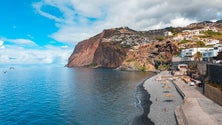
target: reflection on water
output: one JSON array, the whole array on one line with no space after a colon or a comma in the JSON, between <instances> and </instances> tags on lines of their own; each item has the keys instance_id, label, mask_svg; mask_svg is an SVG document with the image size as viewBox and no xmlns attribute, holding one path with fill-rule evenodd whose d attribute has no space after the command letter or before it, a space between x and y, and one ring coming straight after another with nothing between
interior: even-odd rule
<instances>
[{"instance_id":1,"label":"reflection on water","mask_svg":"<svg viewBox=\"0 0 222 125\"><path fill-rule=\"evenodd\" d=\"M6 73L1 73L1 71L6 70L0 67L0 122L2 124L61 124L86 125L102 125L127 124L136 114L137 110L135 107L135 97L136 85L138 84L150 74L139 72L121 72L109 69L94 69L78 68L72 69L66 68L44 67L31 68L19 67L15 67L15 70L10 70Z\"/></svg>"}]
</instances>

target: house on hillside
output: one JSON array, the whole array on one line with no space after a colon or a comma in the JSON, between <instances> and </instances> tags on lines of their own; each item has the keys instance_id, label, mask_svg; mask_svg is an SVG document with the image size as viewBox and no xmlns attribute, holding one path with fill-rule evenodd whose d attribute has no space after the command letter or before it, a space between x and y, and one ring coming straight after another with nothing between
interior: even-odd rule
<instances>
[{"instance_id":1,"label":"house on hillside","mask_svg":"<svg viewBox=\"0 0 222 125\"><path fill-rule=\"evenodd\" d=\"M216 57L218 54L218 52L213 49L209 49L209 50L201 52L202 54L202 58L207 58Z\"/></svg>"},{"instance_id":2,"label":"house on hillside","mask_svg":"<svg viewBox=\"0 0 222 125\"><path fill-rule=\"evenodd\" d=\"M172 36L173 34L173 33L169 31L165 31L167 32L164 32L164 36L167 37L168 36Z\"/></svg>"},{"instance_id":3,"label":"house on hillside","mask_svg":"<svg viewBox=\"0 0 222 125\"><path fill-rule=\"evenodd\" d=\"M188 49L183 49L181 53L181 56L184 57L193 57L198 51L202 53L204 51L208 51L210 49L214 49L212 48L190 48Z\"/></svg>"},{"instance_id":4,"label":"house on hillside","mask_svg":"<svg viewBox=\"0 0 222 125\"><path fill-rule=\"evenodd\" d=\"M204 28L207 30L210 30L214 32L218 32L219 31L215 28L217 27L209 26Z\"/></svg>"},{"instance_id":5,"label":"house on hillside","mask_svg":"<svg viewBox=\"0 0 222 125\"><path fill-rule=\"evenodd\" d=\"M197 30L184 30L183 33L189 35L187 34L191 34L193 36L197 35L195 36L200 35L201 30L199 29L195 29Z\"/></svg>"},{"instance_id":6,"label":"house on hillside","mask_svg":"<svg viewBox=\"0 0 222 125\"><path fill-rule=\"evenodd\" d=\"M177 41L181 41L186 38L182 35L180 34L176 35L178 36L173 37L173 40Z\"/></svg>"},{"instance_id":7,"label":"house on hillside","mask_svg":"<svg viewBox=\"0 0 222 125\"><path fill-rule=\"evenodd\" d=\"M181 53L181 57L184 58L190 57L193 61L195 59L193 58L194 56L197 52L201 52L202 56L202 58L207 58L216 57L221 50L222 52L222 46L219 46L219 44L216 48L216 46L212 48L213 47L209 48L195 48L183 49Z\"/></svg>"},{"instance_id":8,"label":"house on hillside","mask_svg":"<svg viewBox=\"0 0 222 125\"><path fill-rule=\"evenodd\" d=\"M222 50L222 44L218 44L214 45L214 50L218 50L216 51L221 52Z\"/></svg>"},{"instance_id":9,"label":"house on hillside","mask_svg":"<svg viewBox=\"0 0 222 125\"><path fill-rule=\"evenodd\" d=\"M204 42L206 46L207 45L214 45L219 44L220 41L218 40L213 39L209 39Z\"/></svg>"}]
</instances>

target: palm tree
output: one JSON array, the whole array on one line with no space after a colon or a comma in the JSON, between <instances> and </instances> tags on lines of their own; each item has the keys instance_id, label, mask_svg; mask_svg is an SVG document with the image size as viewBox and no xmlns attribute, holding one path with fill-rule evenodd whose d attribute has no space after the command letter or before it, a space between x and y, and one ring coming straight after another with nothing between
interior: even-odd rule
<instances>
[{"instance_id":1,"label":"palm tree","mask_svg":"<svg viewBox=\"0 0 222 125\"><path fill-rule=\"evenodd\" d=\"M194 56L194 60L197 61L198 60L199 62L202 58L202 53L198 51Z\"/></svg>"}]
</instances>

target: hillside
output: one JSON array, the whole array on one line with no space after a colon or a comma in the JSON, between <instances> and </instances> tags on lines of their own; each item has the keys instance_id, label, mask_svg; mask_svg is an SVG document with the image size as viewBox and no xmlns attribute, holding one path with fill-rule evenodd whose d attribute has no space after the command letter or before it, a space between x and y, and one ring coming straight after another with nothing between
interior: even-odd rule
<instances>
[{"instance_id":1,"label":"hillside","mask_svg":"<svg viewBox=\"0 0 222 125\"><path fill-rule=\"evenodd\" d=\"M121 70L128 70L153 71L156 69L166 69L168 68L172 58L174 55L178 55L181 49L185 47L194 47L199 45L203 45L201 40L206 41L210 39L216 38L218 40L222 40L221 33L209 32L209 29L199 31L199 29L207 28L216 29L221 32L222 25L221 21L213 22L206 21L204 22L191 24L186 27L170 27L163 29L154 30L146 31L136 31L126 27L107 29L101 33L86 40L79 42L76 46L72 54L69 58L67 66L70 67L79 67L108 68L117 68ZM198 30L198 34L189 33ZM166 34L166 32L171 32L171 34ZM189 31L187 35L186 31Z\"/></svg>"}]
</instances>

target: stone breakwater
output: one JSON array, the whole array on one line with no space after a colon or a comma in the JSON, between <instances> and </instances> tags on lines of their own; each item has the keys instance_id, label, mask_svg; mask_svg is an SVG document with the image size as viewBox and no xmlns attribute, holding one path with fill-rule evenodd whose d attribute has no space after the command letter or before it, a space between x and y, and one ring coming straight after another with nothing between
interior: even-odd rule
<instances>
[{"instance_id":1,"label":"stone breakwater","mask_svg":"<svg viewBox=\"0 0 222 125\"><path fill-rule=\"evenodd\" d=\"M144 87L147 92L150 93L150 99L152 102L151 106L150 107L150 112L147 117L156 125L176 125L177 123L174 113L176 109L177 106L183 104L183 100L182 98L176 89L173 83L172 82L170 74L168 72L164 71L159 74L152 77L144 82Z\"/></svg>"}]
</instances>

